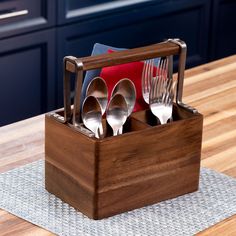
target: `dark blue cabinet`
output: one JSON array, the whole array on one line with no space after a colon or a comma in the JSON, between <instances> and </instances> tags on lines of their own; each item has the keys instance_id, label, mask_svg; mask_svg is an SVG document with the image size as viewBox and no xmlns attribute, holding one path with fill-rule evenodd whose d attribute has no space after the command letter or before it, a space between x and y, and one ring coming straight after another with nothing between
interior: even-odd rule
<instances>
[{"instance_id":1,"label":"dark blue cabinet","mask_svg":"<svg viewBox=\"0 0 236 236\"><path fill-rule=\"evenodd\" d=\"M55 33L55 29L48 30L3 40L0 40L0 105L1 109L0 122L0 126L36 115L46 112L55 108Z\"/></svg>"}]
</instances>

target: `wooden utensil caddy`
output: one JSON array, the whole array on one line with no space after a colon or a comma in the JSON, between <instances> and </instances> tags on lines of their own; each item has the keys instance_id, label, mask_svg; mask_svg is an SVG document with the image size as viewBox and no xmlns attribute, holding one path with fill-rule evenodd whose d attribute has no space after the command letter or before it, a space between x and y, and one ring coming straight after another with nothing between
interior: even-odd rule
<instances>
[{"instance_id":1,"label":"wooden utensil caddy","mask_svg":"<svg viewBox=\"0 0 236 236\"><path fill-rule=\"evenodd\" d=\"M145 206L198 190L202 138L203 116L194 109L182 103L182 97L184 70L186 54L186 45L180 40L175 39L166 41L155 45L102 55L82 58L66 57L64 61L64 110L58 112L60 119L50 115L45 115L45 184L48 191L54 194L92 219L100 219ZM100 139L87 136L73 128L70 122L77 123L71 117L78 118L79 114L75 104L72 111L69 97L70 87L69 74L75 72L77 80L76 88L78 93L81 89L83 71L88 70L164 56L172 56L179 55L179 67L176 100L173 111L173 122L163 125L155 125L155 121L149 109L132 114L125 128L125 133L116 137L110 136ZM75 95L75 103L79 101L80 93Z\"/></svg>"}]
</instances>

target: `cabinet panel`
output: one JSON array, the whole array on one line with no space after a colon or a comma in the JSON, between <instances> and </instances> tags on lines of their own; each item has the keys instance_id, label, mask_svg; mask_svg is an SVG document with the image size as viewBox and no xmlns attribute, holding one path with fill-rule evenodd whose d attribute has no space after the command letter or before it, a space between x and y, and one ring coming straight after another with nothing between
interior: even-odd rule
<instances>
[{"instance_id":1,"label":"cabinet panel","mask_svg":"<svg viewBox=\"0 0 236 236\"><path fill-rule=\"evenodd\" d=\"M0 108L1 106L0 115L0 126L4 125L42 113L52 109L55 107L55 65L54 67L55 59L54 55L55 49L54 47L55 33L54 29L37 33L12 38L5 40L0 40Z\"/></svg>"},{"instance_id":2,"label":"cabinet panel","mask_svg":"<svg viewBox=\"0 0 236 236\"><path fill-rule=\"evenodd\" d=\"M213 2L213 10L212 33L211 42L212 40L211 48L212 60L228 56L236 53L236 43L235 45L236 37L236 4L236 0L216 0L214 1Z\"/></svg>"},{"instance_id":3,"label":"cabinet panel","mask_svg":"<svg viewBox=\"0 0 236 236\"><path fill-rule=\"evenodd\" d=\"M208 28L210 6L208 1L184 1L175 1L175 3L167 2L150 7L140 9L136 9L127 13L122 13L94 21L84 22L71 26L63 27L58 30L58 60L59 96L60 106L62 103L62 69L61 64L62 60L65 55L73 55L78 57L90 55L93 45L97 42L117 47L128 48L132 48L159 42L167 38L174 38L178 37L186 41L188 48L188 66L192 66L205 62L207 54Z\"/></svg>"},{"instance_id":4,"label":"cabinet panel","mask_svg":"<svg viewBox=\"0 0 236 236\"><path fill-rule=\"evenodd\" d=\"M6 1L0 1L0 39L5 37L27 32L38 29L49 27L54 25L56 20L56 1L54 0L46 1L48 0L10 0Z\"/></svg>"},{"instance_id":5,"label":"cabinet panel","mask_svg":"<svg viewBox=\"0 0 236 236\"><path fill-rule=\"evenodd\" d=\"M131 0L116 0L112 1L108 0L86 0L82 1L70 0L59 0L58 3L58 23L61 24L68 22L76 21L101 16L103 16L116 13L120 11L126 11L134 7L138 7L147 6L147 4L154 4L154 3L163 1L165 0L135 0L137 1Z\"/></svg>"}]
</instances>

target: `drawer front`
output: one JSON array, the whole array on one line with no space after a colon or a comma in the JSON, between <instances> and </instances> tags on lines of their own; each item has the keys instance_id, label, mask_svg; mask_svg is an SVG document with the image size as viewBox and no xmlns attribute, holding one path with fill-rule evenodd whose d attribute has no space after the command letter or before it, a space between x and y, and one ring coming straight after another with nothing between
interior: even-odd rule
<instances>
[{"instance_id":1,"label":"drawer front","mask_svg":"<svg viewBox=\"0 0 236 236\"><path fill-rule=\"evenodd\" d=\"M44 0L9 0L5 1L0 1L0 38L15 35L21 33L27 32L33 30L45 28L51 26L55 23L55 18L56 14L55 13L56 9L55 4L56 4L55 0L48 0L50 1Z\"/></svg>"},{"instance_id":2,"label":"drawer front","mask_svg":"<svg viewBox=\"0 0 236 236\"><path fill-rule=\"evenodd\" d=\"M135 0L137 1L131 0L113 0L115 1L107 0L85 0L81 1L71 0L58 0L58 23L61 24L68 22L77 21L82 19L91 18L99 16L103 16L107 15L112 14L118 11L123 11L136 7L140 7L143 5L153 4L155 2L152 0ZM156 0L155 3L158 2L165 1L163 0Z\"/></svg>"},{"instance_id":3,"label":"drawer front","mask_svg":"<svg viewBox=\"0 0 236 236\"><path fill-rule=\"evenodd\" d=\"M54 53L55 51L55 32L54 28L49 30L46 30L21 36L13 37L9 39L0 40L0 103L1 111L0 126L4 125L46 112L55 108L55 69L54 65L55 57Z\"/></svg>"}]
</instances>

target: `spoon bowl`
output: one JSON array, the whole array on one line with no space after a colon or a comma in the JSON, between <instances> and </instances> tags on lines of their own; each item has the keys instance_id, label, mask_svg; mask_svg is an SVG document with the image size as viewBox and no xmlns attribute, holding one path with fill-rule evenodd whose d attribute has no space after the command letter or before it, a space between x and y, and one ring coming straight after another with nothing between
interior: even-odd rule
<instances>
[{"instance_id":1,"label":"spoon bowl","mask_svg":"<svg viewBox=\"0 0 236 236\"><path fill-rule=\"evenodd\" d=\"M108 124L112 127L113 132L113 136L114 136L118 135L118 131L122 128L128 116L128 107L125 99L123 95L119 94L115 94L111 99L108 105L106 116Z\"/></svg>"},{"instance_id":2,"label":"spoon bowl","mask_svg":"<svg viewBox=\"0 0 236 236\"><path fill-rule=\"evenodd\" d=\"M94 133L96 138L100 138L99 129L102 123L102 112L101 107L97 98L93 96L89 96L85 98L85 99L82 106L82 119L85 126Z\"/></svg>"},{"instance_id":3,"label":"spoon bowl","mask_svg":"<svg viewBox=\"0 0 236 236\"><path fill-rule=\"evenodd\" d=\"M117 82L112 91L111 97L115 96L114 95L119 93L120 94L124 97L128 107L128 116L131 114L134 108L136 100L136 89L134 84L130 79L124 78Z\"/></svg>"},{"instance_id":4,"label":"spoon bowl","mask_svg":"<svg viewBox=\"0 0 236 236\"><path fill-rule=\"evenodd\" d=\"M108 89L105 80L104 80L100 77L95 77L89 84L86 91L86 96L92 96L96 97L100 104L101 105L102 115L105 113L108 101Z\"/></svg>"}]
</instances>

